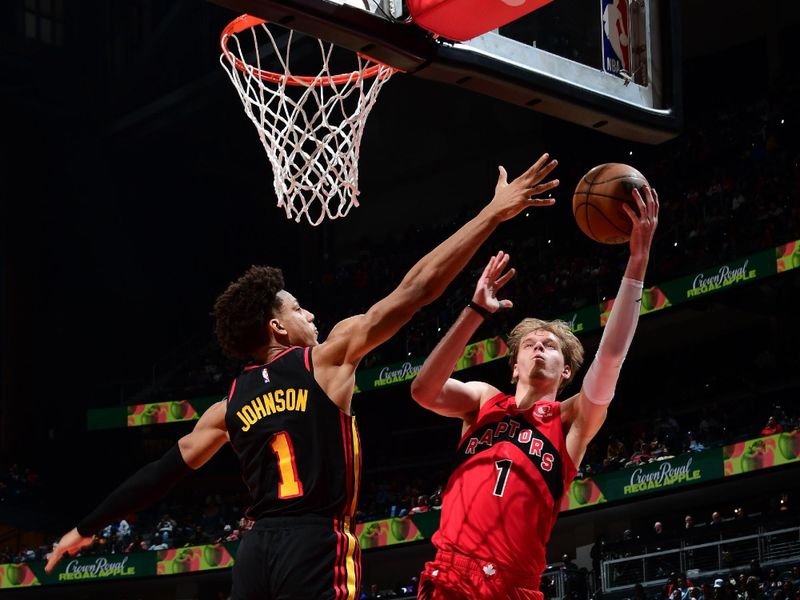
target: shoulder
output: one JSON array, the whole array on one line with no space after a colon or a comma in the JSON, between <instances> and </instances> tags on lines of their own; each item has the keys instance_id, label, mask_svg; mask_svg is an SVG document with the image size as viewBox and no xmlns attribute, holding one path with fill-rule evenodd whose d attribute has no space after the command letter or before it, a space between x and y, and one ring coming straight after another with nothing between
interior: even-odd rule
<instances>
[{"instance_id":1,"label":"shoulder","mask_svg":"<svg viewBox=\"0 0 800 600\"><path fill-rule=\"evenodd\" d=\"M485 382L471 381L464 384L473 387L476 393L480 394L480 399L479 404L480 408L484 408L485 406L498 404L504 402L508 402L511 397L510 395Z\"/></svg>"}]
</instances>

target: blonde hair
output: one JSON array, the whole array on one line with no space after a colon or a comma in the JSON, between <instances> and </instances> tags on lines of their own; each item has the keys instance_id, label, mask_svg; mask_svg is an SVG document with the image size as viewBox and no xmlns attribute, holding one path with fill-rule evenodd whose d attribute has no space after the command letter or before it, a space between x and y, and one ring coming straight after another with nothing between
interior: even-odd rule
<instances>
[{"instance_id":1,"label":"blonde hair","mask_svg":"<svg viewBox=\"0 0 800 600\"><path fill-rule=\"evenodd\" d=\"M509 363L512 369L516 363L521 340L532 331L542 330L552 333L559 341L565 364L570 367L570 376L559 384L559 392L571 382L583 363L584 357L584 350L582 344L572 332L568 323L558 319L549 321L533 318L525 318L514 328L509 335L507 344L509 348ZM518 378L512 377L512 383L517 383Z\"/></svg>"}]
</instances>

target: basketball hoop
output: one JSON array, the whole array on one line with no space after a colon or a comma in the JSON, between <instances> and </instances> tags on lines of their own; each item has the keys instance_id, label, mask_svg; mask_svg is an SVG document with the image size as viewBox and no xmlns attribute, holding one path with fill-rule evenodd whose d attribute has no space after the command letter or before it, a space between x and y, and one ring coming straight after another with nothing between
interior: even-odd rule
<instances>
[{"instance_id":1,"label":"basketball hoop","mask_svg":"<svg viewBox=\"0 0 800 600\"><path fill-rule=\"evenodd\" d=\"M304 216L311 225L319 225L325 218L334 219L345 216L353 206L358 206L358 169L359 149L365 122L381 88L397 70L360 54L355 54L355 70L335 76L330 69L335 45L316 39L321 65L316 75L304 76L292 74L290 60L294 31L279 36L270 31L266 20L242 14L222 31L220 61L240 95L245 112L255 126L273 169L275 190L279 206L285 210L287 218L300 222ZM268 59L279 65L281 71L271 71L261 67ZM253 56L250 64L244 55Z\"/></svg>"}]
</instances>

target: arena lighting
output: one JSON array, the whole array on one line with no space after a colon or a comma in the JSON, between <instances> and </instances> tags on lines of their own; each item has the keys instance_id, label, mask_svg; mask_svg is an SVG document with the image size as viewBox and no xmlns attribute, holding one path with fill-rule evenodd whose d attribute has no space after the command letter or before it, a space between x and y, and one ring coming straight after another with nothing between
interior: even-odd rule
<instances>
[{"instance_id":1,"label":"arena lighting","mask_svg":"<svg viewBox=\"0 0 800 600\"><path fill-rule=\"evenodd\" d=\"M677 247L678 246L678 242L677 241L673 243L674 247Z\"/></svg>"},{"instance_id":2,"label":"arena lighting","mask_svg":"<svg viewBox=\"0 0 800 600\"><path fill-rule=\"evenodd\" d=\"M549 238L547 241L547 244L551 244L551 240Z\"/></svg>"}]
</instances>

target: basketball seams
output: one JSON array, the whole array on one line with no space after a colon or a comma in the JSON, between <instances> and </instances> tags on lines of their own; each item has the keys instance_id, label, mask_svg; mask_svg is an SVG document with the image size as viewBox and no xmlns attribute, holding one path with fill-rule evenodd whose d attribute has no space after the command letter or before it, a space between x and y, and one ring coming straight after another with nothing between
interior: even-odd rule
<instances>
[{"instance_id":1,"label":"basketball seams","mask_svg":"<svg viewBox=\"0 0 800 600\"><path fill-rule=\"evenodd\" d=\"M611 227L615 229L623 235L629 236L631 232L622 229L615 223L609 219L605 212L596 206L586 201L585 205L594 209ZM588 219L588 207L586 211L587 215L587 222L591 223Z\"/></svg>"},{"instance_id":2,"label":"basketball seams","mask_svg":"<svg viewBox=\"0 0 800 600\"><path fill-rule=\"evenodd\" d=\"M630 239L631 231L630 220L621 205L628 204L634 211L636 202L631 193L632 188L640 189L648 183L642 174L631 166L618 163L607 163L595 167L586 173L579 181L573 194L572 213L579 227L587 236L598 242L606 244L620 244Z\"/></svg>"}]
</instances>

